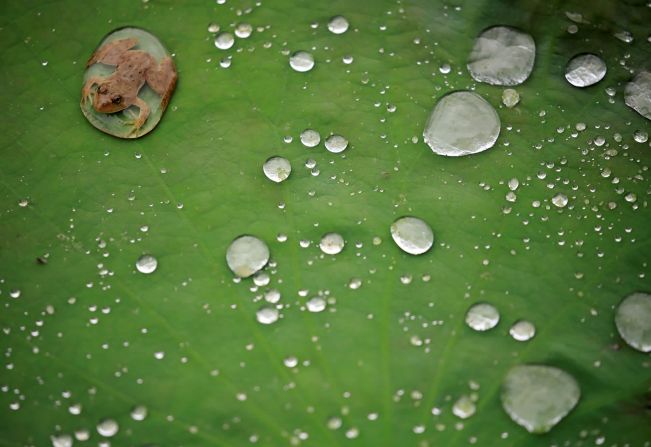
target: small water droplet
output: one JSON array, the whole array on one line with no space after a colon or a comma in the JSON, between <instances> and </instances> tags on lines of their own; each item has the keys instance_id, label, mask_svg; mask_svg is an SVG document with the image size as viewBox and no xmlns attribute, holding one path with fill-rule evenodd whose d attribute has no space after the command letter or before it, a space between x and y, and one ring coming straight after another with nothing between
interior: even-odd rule
<instances>
[{"instance_id":1,"label":"small water droplet","mask_svg":"<svg viewBox=\"0 0 651 447\"><path fill-rule=\"evenodd\" d=\"M469 396L463 394L453 405L452 411L454 415L462 419L466 419L470 417L475 414L476 410L476 406Z\"/></svg>"},{"instance_id":2,"label":"small water droplet","mask_svg":"<svg viewBox=\"0 0 651 447\"><path fill-rule=\"evenodd\" d=\"M134 407L133 407L130 414L132 419L136 421L142 421L147 417L148 413L148 411L146 407L142 405L138 405Z\"/></svg>"},{"instance_id":3,"label":"small water droplet","mask_svg":"<svg viewBox=\"0 0 651 447\"><path fill-rule=\"evenodd\" d=\"M534 324L526 320L519 320L512 325L509 332L513 339L520 341L527 341L534 337L536 330Z\"/></svg>"},{"instance_id":4,"label":"small water droplet","mask_svg":"<svg viewBox=\"0 0 651 447\"><path fill-rule=\"evenodd\" d=\"M505 89L502 93L502 102L506 107L511 108L515 107L520 101L520 96L516 89Z\"/></svg>"},{"instance_id":5,"label":"small water droplet","mask_svg":"<svg viewBox=\"0 0 651 447\"><path fill-rule=\"evenodd\" d=\"M304 51L297 51L291 55L289 61L290 67L294 70L298 72L307 72L313 69L315 63L314 58L311 53Z\"/></svg>"},{"instance_id":6,"label":"small water droplet","mask_svg":"<svg viewBox=\"0 0 651 447\"><path fill-rule=\"evenodd\" d=\"M248 23L239 23L235 29L235 35L239 38L247 38L251 36L253 29L252 25Z\"/></svg>"},{"instance_id":7,"label":"small water droplet","mask_svg":"<svg viewBox=\"0 0 651 447\"><path fill-rule=\"evenodd\" d=\"M328 23L328 30L335 34L342 34L347 31L349 27L349 23L345 17L341 16L332 17Z\"/></svg>"},{"instance_id":8,"label":"small water droplet","mask_svg":"<svg viewBox=\"0 0 651 447\"><path fill-rule=\"evenodd\" d=\"M394 241L398 246L402 250L409 254L416 255L420 255L425 253L432 247L434 240L434 236L430 226L424 220L414 217L408 216L397 219L391 226L391 234Z\"/></svg>"},{"instance_id":9,"label":"small water droplet","mask_svg":"<svg viewBox=\"0 0 651 447\"><path fill-rule=\"evenodd\" d=\"M477 303L469 308L466 314L465 321L470 328L476 331L486 331L492 329L499 323L500 317L499 311L493 305L486 303Z\"/></svg>"},{"instance_id":10,"label":"small water droplet","mask_svg":"<svg viewBox=\"0 0 651 447\"><path fill-rule=\"evenodd\" d=\"M559 208L563 208L567 205L568 201L568 197L565 194L561 193L557 193L557 194L553 196L551 200L554 205Z\"/></svg>"},{"instance_id":11,"label":"small water droplet","mask_svg":"<svg viewBox=\"0 0 651 447\"><path fill-rule=\"evenodd\" d=\"M226 50L231 48L234 44L235 40L233 34L227 32L223 32L216 35L214 41L215 47L221 50Z\"/></svg>"},{"instance_id":12,"label":"small water droplet","mask_svg":"<svg viewBox=\"0 0 651 447\"><path fill-rule=\"evenodd\" d=\"M256 312L256 318L258 322L265 325L269 325L275 323L279 318L279 311L275 307L265 306L261 308Z\"/></svg>"},{"instance_id":13,"label":"small water droplet","mask_svg":"<svg viewBox=\"0 0 651 447\"><path fill-rule=\"evenodd\" d=\"M96 426L97 432L102 436L107 437L111 437L117 434L119 430L119 425L115 420L111 419L104 419Z\"/></svg>"},{"instance_id":14,"label":"small water droplet","mask_svg":"<svg viewBox=\"0 0 651 447\"><path fill-rule=\"evenodd\" d=\"M319 296L315 296L306 302L306 307L309 312L315 313L322 312L326 307L326 301L323 297Z\"/></svg>"},{"instance_id":15,"label":"small water droplet","mask_svg":"<svg viewBox=\"0 0 651 447\"><path fill-rule=\"evenodd\" d=\"M139 272L145 274L150 274L154 272L157 268L158 262L154 256L147 254L140 256L136 262L136 267Z\"/></svg>"},{"instance_id":16,"label":"small water droplet","mask_svg":"<svg viewBox=\"0 0 651 447\"><path fill-rule=\"evenodd\" d=\"M220 31L220 26L217 24L213 22L208 25L208 32L212 33L216 33Z\"/></svg>"}]
</instances>

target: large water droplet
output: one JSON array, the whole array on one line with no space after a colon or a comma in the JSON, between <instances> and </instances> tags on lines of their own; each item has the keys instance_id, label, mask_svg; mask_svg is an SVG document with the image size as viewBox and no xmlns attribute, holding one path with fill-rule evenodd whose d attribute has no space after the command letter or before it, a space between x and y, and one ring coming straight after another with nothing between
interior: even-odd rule
<instances>
[{"instance_id":1,"label":"large water droplet","mask_svg":"<svg viewBox=\"0 0 651 447\"><path fill-rule=\"evenodd\" d=\"M326 307L326 301L323 297L319 296L315 296L306 302L306 306L309 312L317 313L318 312L322 312Z\"/></svg>"},{"instance_id":2,"label":"large water droplet","mask_svg":"<svg viewBox=\"0 0 651 447\"><path fill-rule=\"evenodd\" d=\"M235 35L239 38L248 38L252 34L253 28L251 24L247 23L239 23L235 29Z\"/></svg>"},{"instance_id":3,"label":"large water droplet","mask_svg":"<svg viewBox=\"0 0 651 447\"><path fill-rule=\"evenodd\" d=\"M119 425L115 420L111 419L105 419L98 423L96 428L98 432L101 436L107 437L111 437L117 434L119 430Z\"/></svg>"},{"instance_id":4,"label":"large water droplet","mask_svg":"<svg viewBox=\"0 0 651 447\"><path fill-rule=\"evenodd\" d=\"M469 308L466 314L465 321L469 327L476 331L486 331L495 327L498 323L500 319L499 311L493 305L486 303L477 303Z\"/></svg>"},{"instance_id":5,"label":"large water droplet","mask_svg":"<svg viewBox=\"0 0 651 447\"><path fill-rule=\"evenodd\" d=\"M435 153L446 156L462 156L478 153L493 147L500 133L500 119L494 108L478 94L467 91L458 91L444 96L437 103L430 116L423 133L424 140Z\"/></svg>"},{"instance_id":6,"label":"large water droplet","mask_svg":"<svg viewBox=\"0 0 651 447\"><path fill-rule=\"evenodd\" d=\"M605 63L599 56L592 54L581 54L575 56L568 62L565 73L565 77L568 82L574 86L579 87L585 87L593 85L602 80L606 74L607 68Z\"/></svg>"},{"instance_id":7,"label":"large water droplet","mask_svg":"<svg viewBox=\"0 0 651 447\"><path fill-rule=\"evenodd\" d=\"M554 205L559 208L563 208L567 205L568 201L568 197L565 194L561 193L557 193L557 194L553 196L551 200Z\"/></svg>"},{"instance_id":8,"label":"large water droplet","mask_svg":"<svg viewBox=\"0 0 651 447\"><path fill-rule=\"evenodd\" d=\"M158 263L156 258L154 256L146 254L141 256L136 262L136 267L139 272L145 274L150 274L154 272L157 268Z\"/></svg>"},{"instance_id":9,"label":"large water droplet","mask_svg":"<svg viewBox=\"0 0 651 447\"><path fill-rule=\"evenodd\" d=\"M341 16L332 17L328 23L328 27L329 31L335 34L342 34L347 31L349 27L349 23L345 17Z\"/></svg>"},{"instance_id":10,"label":"large water droplet","mask_svg":"<svg viewBox=\"0 0 651 447\"><path fill-rule=\"evenodd\" d=\"M476 410L476 406L469 396L464 395L459 398L453 405L452 411L454 415L462 419L466 419L470 417L475 414Z\"/></svg>"},{"instance_id":11,"label":"large water droplet","mask_svg":"<svg viewBox=\"0 0 651 447\"><path fill-rule=\"evenodd\" d=\"M651 120L651 72L647 71L642 71L635 76L630 82L626 84L625 91L625 103L630 107L646 118Z\"/></svg>"},{"instance_id":12,"label":"large water droplet","mask_svg":"<svg viewBox=\"0 0 651 447\"><path fill-rule=\"evenodd\" d=\"M266 160L263 166L263 171L266 177L270 180L274 182L279 183L287 179L291 172L291 164L286 158L275 156Z\"/></svg>"},{"instance_id":13,"label":"large water droplet","mask_svg":"<svg viewBox=\"0 0 651 447\"><path fill-rule=\"evenodd\" d=\"M311 129L305 129L300 135L300 140L303 145L309 148L317 146L320 142L321 138L319 132L315 130Z\"/></svg>"},{"instance_id":14,"label":"large water droplet","mask_svg":"<svg viewBox=\"0 0 651 447\"><path fill-rule=\"evenodd\" d=\"M235 239L230 245L227 250L226 257L229 268L239 277L246 278L252 275L263 268L267 263L269 259L269 250L266 244L261 240L253 236L248 235L244 235Z\"/></svg>"},{"instance_id":15,"label":"large water droplet","mask_svg":"<svg viewBox=\"0 0 651 447\"><path fill-rule=\"evenodd\" d=\"M310 71L314 67L315 63L314 59L311 53L303 51L297 51L290 56L289 62L292 69L298 72L305 72Z\"/></svg>"},{"instance_id":16,"label":"large water droplet","mask_svg":"<svg viewBox=\"0 0 651 447\"><path fill-rule=\"evenodd\" d=\"M67 434L61 434L59 435L55 435L51 436L52 447L72 447L73 445L73 437Z\"/></svg>"},{"instance_id":17,"label":"large water droplet","mask_svg":"<svg viewBox=\"0 0 651 447\"><path fill-rule=\"evenodd\" d=\"M630 347L643 352L651 352L651 295L639 292L627 296L619 305L616 311L615 318L615 324L620 335Z\"/></svg>"},{"instance_id":18,"label":"large water droplet","mask_svg":"<svg viewBox=\"0 0 651 447\"><path fill-rule=\"evenodd\" d=\"M536 332L534 324L526 320L519 320L512 325L509 332L513 339L520 341L527 341L534 337Z\"/></svg>"},{"instance_id":19,"label":"large water droplet","mask_svg":"<svg viewBox=\"0 0 651 447\"><path fill-rule=\"evenodd\" d=\"M530 35L510 27L496 26L483 31L477 38L469 58L468 69L471 75L476 81L488 83L494 85L514 86L523 83L529 76L533 68L535 57L535 42Z\"/></svg>"},{"instance_id":20,"label":"large water droplet","mask_svg":"<svg viewBox=\"0 0 651 447\"><path fill-rule=\"evenodd\" d=\"M541 365L520 365L511 369L505 378L502 387L501 399L503 407L509 416L517 423L533 433L543 433L547 432L569 413L578 403L580 396L580 387L574 378L563 370L553 367Z\"/></svg>"},{"instance_id":21,"label":"large water droplet","mask_svg":"<svg viewBox=\"0 0 651 447\"><path fill-rule=\"evenodd\" d=\"M256 312L256 318L259 323L267 325L275 323L279 317L279 311L275 307L265 306L261 308Z\"/></svg>"},{"instance_id":22,"label":"large water droplet","mask_svg":"<svg viewBox=\"0 0 651 447\"><path fill-rule=\"evenodd\" d=\"M233 46L235 41L234 37L231 33L225 32L217 34L214 40L214 43L217 48L221 50L225 50L229 49Z\"/></svg>"},{"instance_id":23,"label":"large water droplet","mask_svg":"<svg viewBox=\"0 0 651 447\"><path fill-rule=\"evenodd\" d=\"M390 229L393 240L397 244L399 248L409 254L418 255L426 253L432 246L434 241L434 236L431 228L426 222L419 218L407 216L398 219L392 224Z\"/></svg>"},{"instance_id":24,"label":"large water droplet","mask_svg":"<svg viewBox=\"0 0 651 447\"><path fill-rule=\"evenodd\" d=\"M334 153L338 153L342 152L347 148L348 144L348 140L342 136L334 134L328 137L325 142L325 146L328 151Z\"/></svg>"},{"instance_id":25,"label":"large water droplet","mask_svg":"<svg viewBox=\"0 0 651 447\"><path fill-rule=\"evenodd\" d=\"M323 253L331 255L335 255L339 253L343 250L345 242L343 238L340 234L336 233L326 233L322 238L319 245L320 248Z\"/></svg>"}]
</instances>

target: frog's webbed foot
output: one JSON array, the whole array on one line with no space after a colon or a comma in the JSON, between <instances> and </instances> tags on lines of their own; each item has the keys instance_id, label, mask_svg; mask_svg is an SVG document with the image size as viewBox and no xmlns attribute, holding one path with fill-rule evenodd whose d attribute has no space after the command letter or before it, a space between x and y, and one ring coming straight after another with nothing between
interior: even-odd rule
<instances>
[{"instance_id":1,"label":"frog's webbed foot","mask_svg":"<svg viewBox=\"0 0 651 447\"><path fill-rule=\"evenodd\" d=\"M150 67L146 72L145 76L147 84L159 95L162 97L163 107L165 106L168 101L177 79L177 74L172 59L169 57L165 57L157 67Z\"/></svg>"},{"instance_id":2,"label":"frog's webbed foot","mask_svg":"<svg viewBox=\"0 0 651 447\"><path fill-rule=\"evenodd\" d=\"M110 42L104 45L93 53L93 54L87 63L87 67L88 67L96 63L100 63L108 65L117 65L119 61L120 56L127 51L137 45L138 40L134 38L130 38Z\"/></svg>"},{"instance_id":3,"label":"frog's webbed foot","mask_svg":"<svg viewBox=\"0 0 651 447\"><path fill-rule=\"evenodd\" d=\"M137 96L133 104L139 108L139 114L137 118L133 122L129 122L133 127L129 135L137 135L140 129L144 124L148 118L150 113L150 109L146 102L138 97Z\"/></svg>"},{"instance_id":4,"label":"frog's webbed foot","mask_svg":"<svg viewBox=\"0 0 651 447\"><path fill-rule=\"evenodd\" d=\"M82 103L86 102L90 99L91 89L93 85L100 84L103 79L103 78L97 76L93 76L87 80L82 89Z\"/></svg>"}]
</instances>

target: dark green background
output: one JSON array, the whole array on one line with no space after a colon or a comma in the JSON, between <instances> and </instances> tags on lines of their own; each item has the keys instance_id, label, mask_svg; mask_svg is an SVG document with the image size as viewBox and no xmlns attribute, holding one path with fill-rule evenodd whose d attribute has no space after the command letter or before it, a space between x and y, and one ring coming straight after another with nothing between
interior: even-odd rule
<instances>
[{"instance_id":1,"label":"dark green background","mask_svg":"<svg viewBox=\"0 0 651 447\"><path fill-rule=\"evenodd\" d=\"M253 434L263 446L287 445L302 432L310 435L301 445L435 446L488 445L515 446L590 445L605 435L605 445L642 445L651 438L649 403L651 359L623 345L613 324L613 307L630 292L649 289L649 145L633 142L633 131L650 128L648 121L624 105L622 89L633 73L649 66L651 9L642 1L354 1L228 0L224 6L210 1L8 1L0 4L0 103L3 107L0 134L0 346L3 356L0 378L0 445L49 445L49 435L91 429L90 446L100 442L94 426L103 418L114 418L121 426L111 445L248 446ZM98 132L85 121L78 106L84 63L104 34L125 24L143 27L160 37L175 56L180 82L165 116L154 133L135 141L122 141ZM510 366L529 361L563 368L579 380L583 396L577 408L548 435L531 436L500 409L499 384ZM451 90L475 88L499 111L503 130L495 148L460 160L435 156L419 137L435 100ZM499 23L530 31L537 43L537 60L529 81L517 88L523 100L514 110L500 106L502 88L474 83L464 67L475 36L485 27ZM270 327L257 325L251 281L235 284L223 258L229 242L244 232L266 239L277 267L268 269L285 305L282 320ZM389 226L396 217L413 214L427 220L436 234L435 248L422 257L402 253L390 239ZM587 51L600 53L610 67L606 78L593 88L573 89L563 78L564 63L574 54ZM206 28L211 20L228 29L240 21L266 28L224 53L216 49ZM463 324L464 311L477 300L488 300L499 307L503 322L489 333L474 333ZM297 136L306 127L347 136L351 147L340 155L302 147ZM451 403L469 390L470 380L480 384L477 414L457 427ZM263 177L261 163L271 155L282 155L293 161L293 176L279 186ZM338 302L320 315L302 311L301 289L328 291ZM335 258L319 256L318 239L331 230L347 239L346 250ZM539 333L530 343L518 343L507 336L510 324L521 317L535 322ZM284 51L311 50L318 64L309 74L292 72ZM137 274L133 263L143 253L155 254L160 266L152 276ZM347 34L337 36L326 31L328 17L342 13L352 24ZM565 11L580 12L588 22L570 35ZM151 412L144 422L131 421L128 411L140 403ZM521 181L514 205L504 199L511 177ZM570 197L568 207L558 211L549 200L559 190ZM337 432L325 428L328 417L343 413L344 427ZM307 158L317 159L320 175L314 178L303 165ZM302 365L294 370L283 367L283 357L297 355ZM629 45L612 36L624 28L636 37ZM364 279L360 290L346 288L352 276ZM354 426L361 432L356 440L345 439L344 431ZM222 70L217 62L232 54L232 67ZM430 342L419 348L409 344L413 335ZM81 402L82 415L70 415L67 407ZM453 71L444 77L437 68L448 62ZM586 123L588 130L572 136L578 122ZM604 147L591 144L598 135L607 139ZM355 57L352 66L340 62L347 53ZM277 243L276 233L287 233L288 243ZM638 196L634 205L623 199L631 191ZM413 275L411 285L401 285L400 276ZM433 405L444 409L438 418L429 413ZM420 436L411 431L419 423L427 428ZM8 297L11 289L22 290L19 300ZM299 248L301 238L313 241L308 249ZM605 88L617 91L611 104ZM34 261L48 253L47 266Z\"/></svg>"}]
</instances>

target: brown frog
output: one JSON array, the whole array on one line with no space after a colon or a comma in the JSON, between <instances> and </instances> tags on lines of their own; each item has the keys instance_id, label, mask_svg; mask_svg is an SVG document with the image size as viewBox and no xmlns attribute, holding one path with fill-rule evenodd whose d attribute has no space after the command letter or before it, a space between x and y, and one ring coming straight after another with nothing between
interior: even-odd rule
<instances>
[{"instance_id":1,"label":"brown frog","mask_svg":"<svg viewBox=\"0 0 651 447\"><path fill-rule=\"evenodd\" d=\"M132 133L137 132L146 121L150 113L150 109L146 102L138 97L138 93L145 83L161 97L161 107L165 108L174 89L177 79L177 75L174 64L170 57L166 57L159 63L147 52L131 49L138 44L138 40L134 38L113 41L106 44L94 52L87 64L87 68L96 63L100 63L117 67L111 75L105 77L95 76L88 79L82 90L82 101L87 101L91 96L91 90L93 86L98 85L91 103L96 111L102 113L113 113L121 111L133 105L139 108L139 116L133 123Z\"/></svg>"}]
</instances>

